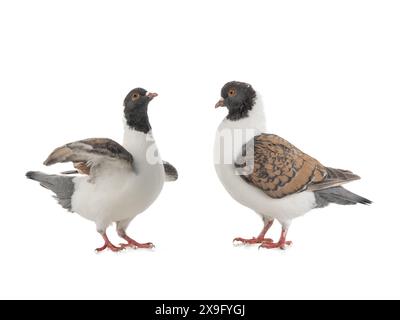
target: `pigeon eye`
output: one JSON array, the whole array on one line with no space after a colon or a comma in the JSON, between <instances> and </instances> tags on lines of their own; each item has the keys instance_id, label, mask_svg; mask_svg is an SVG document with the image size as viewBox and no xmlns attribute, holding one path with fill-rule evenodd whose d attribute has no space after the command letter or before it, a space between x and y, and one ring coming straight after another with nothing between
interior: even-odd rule
<instances>
[{"instance_id":1,"label":"pigeon eye","mask_svg":"<svg viewBox=\"0 0 400 320\"><path fill-rule=\"evenodd\" d=\"M232 89L229 90L228 94L231 98L232 97L236 95L236 90L232 88Z\"/></svg>"},{"instance_id":2,"label":"pigeon eye","mask_svg":"<svg viewBox=\"0 0 400 320\"><path fill-rule=\"evenodd\" d=\"M132 97L132 100L137 100L139 98L139 94L138 93L134 93Z\"/></svg>"}]
</instances>

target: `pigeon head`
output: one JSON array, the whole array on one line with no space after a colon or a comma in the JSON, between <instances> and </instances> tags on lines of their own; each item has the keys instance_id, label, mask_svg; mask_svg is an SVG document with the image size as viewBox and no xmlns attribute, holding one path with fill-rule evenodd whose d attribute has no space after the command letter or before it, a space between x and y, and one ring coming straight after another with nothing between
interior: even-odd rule
<instances>
[{"instance_id":1,"label":"pigeon head","mask_svg":"<svg viewBox=\"0 0 400 320\"><path fill-rule=\"evenodd\" d=\"M147 111L149 102L158 95L155 93L151 93L142 88L135 88L129 92L124 101L124 112L127 125L132 129L142 132L146 133L150 131L151 127L149 121Z\"/></svg>"},{"instance_id":2,"label":"pigeon head","mask_svg":"<svg viewBox=\"0 0 400 320\"><path fill-rule=\"evenodd\" d=\"M256 93L250 84L245 83L243 82L233 81L225 84L221 90L221 98L214 107L216 108L226 106L229 112L227 118L227 119L235 121L243 118L248 116L248 112L252 109L255 103Z\"/></svg>"}]
</instances>

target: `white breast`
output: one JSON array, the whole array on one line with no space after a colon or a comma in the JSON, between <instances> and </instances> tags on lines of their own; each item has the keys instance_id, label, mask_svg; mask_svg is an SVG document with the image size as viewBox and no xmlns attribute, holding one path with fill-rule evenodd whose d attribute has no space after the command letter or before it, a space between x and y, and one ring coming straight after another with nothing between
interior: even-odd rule
<instances>
[{"instance_id":1,"label":"white breast","mask_svg":"<svg viewBox=\"0 0 400 320\"><path fill-rule=\"evenodd\" d=\"M72 200L72 210L82 216L99 224L106 225L116 221L131 219L148 208L158 196L162 189L164 181L164 169L155 143L152 137L151 133L146 134L126 128L123 146L133 155L135 172L126 167L119 167L111 168L96 179L94 183L90 183L87 177L79 177L75 178L75 190Z\"/></svg>"},{"instance_id":2,"label":"white breast","mask_svg":"<svg viewBox=\"0 0 400 320\"><path fill-rule=\"evenodd\" d=\"M265 120L262 103L259 98L256 104L250 112L248 117L237 121L232 121L224 119L218 128L215 139L214 152L214 159L215 169L220 180L227 191L235 200L263 216L275 218L285 224L289 224L293 218L303 215L315 206L315 195L311 192L303 192L285 197L281 199L274 199L269 197L260 189L249 184L240 177L235 168L234 164L243 144L247 142L255 136L265 131Z\"/></svg>"}]
</instances>

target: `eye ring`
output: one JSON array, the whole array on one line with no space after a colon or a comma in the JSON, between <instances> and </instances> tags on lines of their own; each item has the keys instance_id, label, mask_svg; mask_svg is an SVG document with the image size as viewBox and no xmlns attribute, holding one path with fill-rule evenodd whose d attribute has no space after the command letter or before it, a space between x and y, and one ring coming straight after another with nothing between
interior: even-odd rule
<instances>
[{"instance_id":1,"label":"eye ring","mask_svg":"<svg viewBox=\"0 0 400 320\"><path fill-rule=\"evenodd\" d=\"M136 100L141 96L137 93L134 93L132 96L132 100Z\"/></svg>"},{"instance_id":2,"label":"eye ring","mask_svg":"<svg viewBox=\"0 0 400 320\"><path fill-rule=\"evenodd\" d=\"M231 97L236 96L236 90L233 88L231 88L228 92L228 96Z\"/></svg>"}]
</instances>

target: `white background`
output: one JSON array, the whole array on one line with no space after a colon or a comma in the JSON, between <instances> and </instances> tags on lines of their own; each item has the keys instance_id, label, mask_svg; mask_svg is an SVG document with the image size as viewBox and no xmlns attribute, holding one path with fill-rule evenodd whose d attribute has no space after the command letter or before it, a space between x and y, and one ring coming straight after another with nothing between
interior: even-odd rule
<instances>
[{"instance_id":1,"label":"white background","mask_svg":"<svg viewBox=\"0 0 400 320\"><path fill-rule=\"evenodd\" d=\"M400 41L400 9L398 1L213 1L208 4L203 1L36 1L2 1L0 5L0 113L1 147L0 298L200 298L268 299L273 298L399 298L399 232L400 214L398 206L399 173ZM213 110L222 85L229 80L247 81L264 96L268 131L281 135L326 165L352 170L362 176L363 180L347 185L349 189L374 201L372 206L335 206L313 211L293 222L288 238L295 243L290 250L259 250L255 247L234 247L231 241L236 236L250 237L258 234L262 225L258 216L229 197L214 174L212 158L214 132L227 110ZM64 210L50 197L50 192L24 177L26 170L61 171L69 166L45 168L41 164L54 147L79 139L104 136L122 141L122 101L129 90L138 86L160 93L150 106L150 118L162 156L179 168L179 182L167 184L158 200L131 224L128 232L139 241L153 241L157 246L154 251L130 250L117 255L110 252L95 254L93 249L103 243L93 224ZM276 224L270 234L276 239L280 232Z\"/></svg>"}]
</instances>

